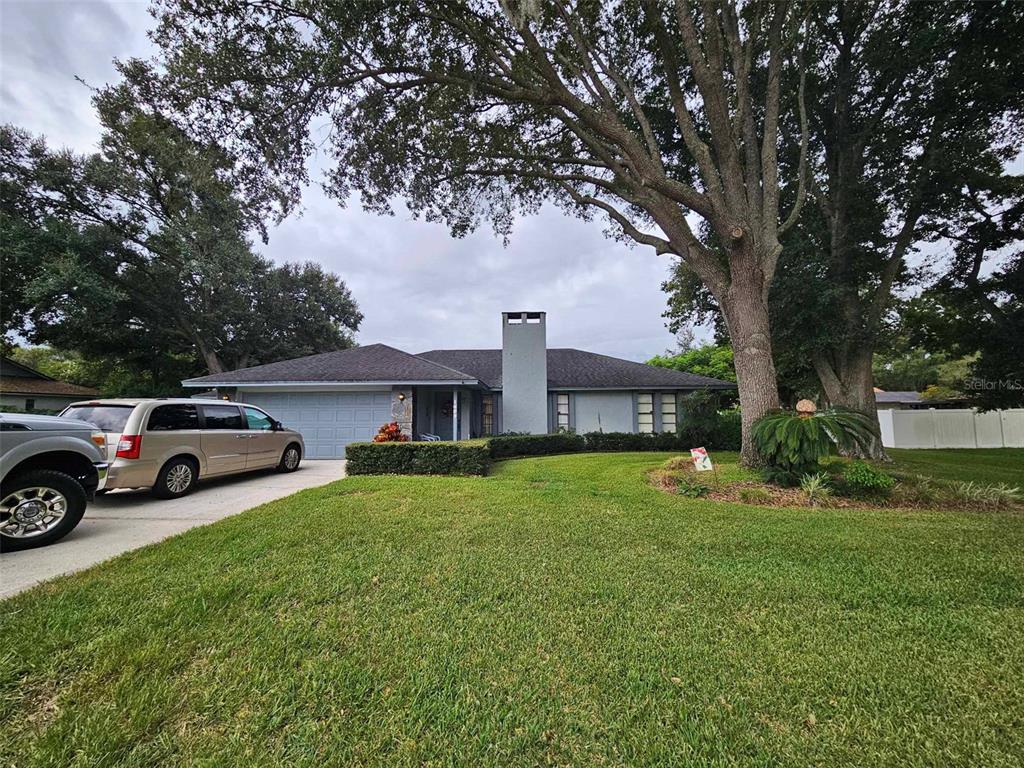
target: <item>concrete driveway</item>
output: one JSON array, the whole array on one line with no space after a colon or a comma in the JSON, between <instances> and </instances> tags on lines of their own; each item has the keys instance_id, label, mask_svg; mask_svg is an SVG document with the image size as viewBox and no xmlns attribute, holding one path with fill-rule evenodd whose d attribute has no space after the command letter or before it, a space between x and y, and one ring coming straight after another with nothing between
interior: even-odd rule
<instances>
[{"instance_id":1,"label":"concrete driveway","mask_svg":"<svg viewBox=\"0 0 1024 768\"><path fill-rule=\"evenodd\" d=\"M81 570L125 552L159 541L197 526L205 525L301 490L326 484L344 476L344 461L336 460L304 461L297 472L288 474L266 471L201 482L196 491L181 499L161 500L153 498L148 491L119 490L98 497L89 505L82 521L67 537L50 546L18 552L0 554L0 598L7 597L48 579Z\"/></svg>"}]
</instances>

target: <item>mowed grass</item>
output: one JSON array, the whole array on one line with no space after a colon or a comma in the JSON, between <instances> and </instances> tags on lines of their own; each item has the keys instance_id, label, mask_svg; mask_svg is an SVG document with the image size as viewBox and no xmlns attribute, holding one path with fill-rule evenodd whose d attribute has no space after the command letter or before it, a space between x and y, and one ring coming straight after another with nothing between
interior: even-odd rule
<instances>
[{"instance_id":1,"label":"mowed grass","mask_svg":"<svg viewBox=\"0 0 1024 768\"><path fill-rule=\"evenodd\" d=\"M931 450L888 449L895 470L925 475L939 480L972 482L984 484L997 483L1020 487L1024 492L1024 449L982 449L960 450L949 449Z\"/></svg>"},{"instance_id":2,"label":"mowed grass","mask_svg":"<svg viewBox=\"0 0 1024 768\"><path fill-rule=\"evenodd\" d=\"M1024 517L1015 514L758 508L674 497L647 486L643 472L668 458L667 453L563 456L505 462L488 478L355 477L277 501L0 603L0 765L35 766L377 766L1020 765L1024 737Z\"/></svg>"}]
</instances>

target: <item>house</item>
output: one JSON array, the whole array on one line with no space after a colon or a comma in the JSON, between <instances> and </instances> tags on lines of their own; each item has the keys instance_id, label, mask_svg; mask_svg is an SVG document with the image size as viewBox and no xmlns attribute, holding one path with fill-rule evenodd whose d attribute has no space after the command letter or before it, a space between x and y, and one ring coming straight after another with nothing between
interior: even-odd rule
<instances>
[{"instance_id":1,"label":"house","mask_svg":"<svg viewBox=\"0 0 1024 768\"><path fill-rule=\"evenodd\" d=\"M59 411L73 401L99 396L99 392L94 389L57 380L7 357L0 357L0 407L30 412L39 411Z\"/></svg>"},{"instance_id":2,"label":"house","mask_svg":"<svg viewBox=\"0 0 1024 768\"><path fill-rule=\"evenodd\" d=\"M911 391L886 391L875 387L874 391L877 410L900 410L913 408L927 405L919 392Z\"/></svg>"},{"instance_id":3,"label":"house","mask_svg":"<svg viewBox=\"0 0 1024 768\"><path fill-rule=\"evenodd\" d=\"M506 432L545 433L559 430L621 432L675 431L679 395L698 390L733 389L733 383L574 349L547 349L546 316L543 312L503 312L501 349L442 349L413 354L379 343L184 380L183 387L203 389L216 388L220 396L258 405L304 435L308 458L341 458L347 443L371 439L381 424L397 421L405 433L418 440L426 435L458 440Z\"/></svg>"}]
</instances>

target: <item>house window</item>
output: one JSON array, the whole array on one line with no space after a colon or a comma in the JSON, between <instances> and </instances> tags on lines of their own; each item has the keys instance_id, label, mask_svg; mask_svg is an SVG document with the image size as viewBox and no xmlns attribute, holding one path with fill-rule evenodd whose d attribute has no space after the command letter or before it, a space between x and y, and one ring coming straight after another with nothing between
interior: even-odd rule
<instances>
[{"instance_id":1,"label":"house window","mask_svg":"<svg viewBox=\"0 0 1024 768\"><path fill-rule=\"evenodd\" d=\"M556 427L557 431L568 431L570 428L569 393L560 393L556 395Z\"/></svg>"},{"instance_id":2,"label":"house window","mask_svg":"<svg viewBox=\"0 0 1024 768\"><path fill-rule=\"evenodd\" d=\"M637 417L638 431L641 433L654 433L654 416L653 393L641 393L637 395Z\"/></svg>"},{"instance_id":3,"label":"house window","mask_svg":"<svg viewBox=\"0 0 1024 768\"><path fill-rule=\"evenodd\" d=\"M31 411L35 409L35 399L31 398L27 398L25 401L25 411Z\"/></svg>"},{"instance_id":4,"label":"house window","mask_svg":"<svg viewBox=\"0 0 1024 768\"><path fill-rule=\"evenodd\" d=\"M481 430L483 435L490 435L494 434L494 395L483 395L481 405Z\"/></svg>"},{"instance_id":5,"label":"house window","mask_svg":"<svg viewBox=\"0 0 1024 768\"><path fill-rule=\"evenodd\" d=\"M675 393L663 393L661 396L662 430L664 432L675 433L677 425L677 402Z\"/></svg>"}]
</instances>

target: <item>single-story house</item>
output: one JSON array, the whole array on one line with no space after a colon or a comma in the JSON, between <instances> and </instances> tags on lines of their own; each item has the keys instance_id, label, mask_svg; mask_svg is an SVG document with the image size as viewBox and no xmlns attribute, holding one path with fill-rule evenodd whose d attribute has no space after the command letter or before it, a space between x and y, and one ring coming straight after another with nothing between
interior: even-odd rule
<instances>
[{"instance_id":1,"label":"single-story house","mask_svg":"<svg viewBox=\"0 0 1024 768\"><path fill-rule=\"evenodd\" d=\"M98 396L99 392L95 389L57 380L25 365L19 363L7 357L0 357L0 406L29 412L40 411L59 411L74 401Z\"/></svg>"},{"instance_id":2,"label":"single-story house","mask_svg":"<svg viewBox=\"0 0 1024 768\"><path fill-rule=\"evenodd\" d=\"M542 434L559 430L621 432L675 431L679 396L697 390L722 390L736 387L729 382L574 349L547 349L544 312L503 312L501 349L441 349L412 354L380 343L184 380L182 386L206 390L215 388L219 396L260 406L290 427L303 433L308 458L341 458L347 443L372 439L381 425L394 421L412 438L466 439L506 432Z\"/></svg>"},{"instance_id":3,"label":"single-story house","mask_svg":"<svg viewBox=\"0 0 1024 768\"><path fill-rule=\"evenodd\" d=\"M913 391L886 391L876 387L874 390L877 410L900 410L918 407L925 405L921 393Z\"/></svg>"}]
</instances>

